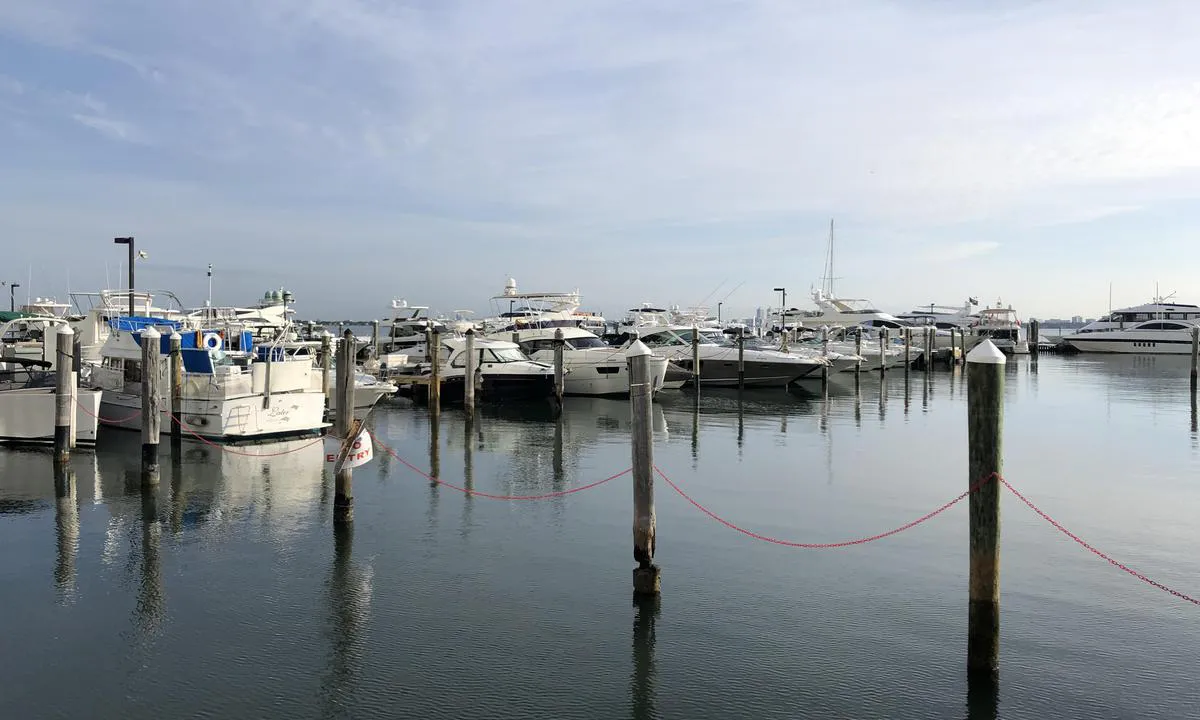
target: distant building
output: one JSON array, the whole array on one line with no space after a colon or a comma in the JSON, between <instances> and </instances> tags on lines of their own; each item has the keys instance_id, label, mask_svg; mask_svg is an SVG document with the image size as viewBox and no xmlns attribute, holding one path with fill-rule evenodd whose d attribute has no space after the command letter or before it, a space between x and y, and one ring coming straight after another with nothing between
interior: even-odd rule
<instances>
[{"instance_id":1,"label":"distant building","mask_svg":"<svg viewBox=\"0 0 1200 720\"><path fill-rule=\"evenodd\" d=\"M1085 321L1084 320L1082 316L1072 316L1071 321L1072 323L1077 324L1081 324Z\"/></svg>"}]
</instances>

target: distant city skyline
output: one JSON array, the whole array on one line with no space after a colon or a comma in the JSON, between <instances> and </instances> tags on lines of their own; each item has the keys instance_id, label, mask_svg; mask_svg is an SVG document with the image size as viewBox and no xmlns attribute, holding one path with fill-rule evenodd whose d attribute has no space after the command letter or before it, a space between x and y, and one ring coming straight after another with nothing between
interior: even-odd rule
<instances>
[{"instance_id":1,"label":"distant city skyline","mask_svg":"<svg viewBox=\"0 0 1200 720\"><path fill-rule=\"evenodd\" d=\"M123 260L110 238L133 235L150 256L138 269L141 285L174 289L192 306L207 299L206 265L213 263L215 302L248 305L273 286L292 289L301 316L383 317L393 296L448 312L465 307L483 313L510 275L529 290L581 290L585 306L613 315L641 303L693 305L721 285L708 304L745 318L785 286L798 307L823 274L829 219L835 219L837 289L893 313L966 300L1011 303L1022 317L1098 316L1113 307L1147 303L1157 288L1183 302L1200 302L1200 142L1200 56L1193 50L1200 17L1185 0L1057 0L1005 3L810 2L669 0L653 3L427 0L393 4L353 0L216 0L198 4L47 0L0 5L0 201L6 239L0 278L35 296L103 287Z\"/></svg>"}]
</instances>

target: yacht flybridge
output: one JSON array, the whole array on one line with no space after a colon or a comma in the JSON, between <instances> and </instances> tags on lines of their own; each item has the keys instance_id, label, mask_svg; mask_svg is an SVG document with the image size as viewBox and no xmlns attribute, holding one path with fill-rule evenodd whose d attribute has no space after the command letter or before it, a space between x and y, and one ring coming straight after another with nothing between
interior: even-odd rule
<instances>
[{"instance_id":1,"label":"yacht flybridge","mask_svg":"<svg viewBox=\"0 0 1200 720\"><path fill-rule=\"evenodd\" d=\"M1153 320L1200 322L1200 309L1197 305L1167 302L1168 298L1155 297L1150 303L1116 310L1080 328L1075 334L1084 334L1093 332L1126 329L1138 324Z\"/></svg>"}]
</instances>

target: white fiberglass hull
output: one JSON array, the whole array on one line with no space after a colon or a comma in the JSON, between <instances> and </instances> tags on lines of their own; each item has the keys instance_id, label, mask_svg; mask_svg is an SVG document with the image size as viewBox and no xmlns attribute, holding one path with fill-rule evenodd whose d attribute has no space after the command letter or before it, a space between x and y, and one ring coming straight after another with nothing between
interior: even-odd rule
<instances>
[{"instance_id":1,"label":"white fiberglass hull","mask_svg":"<svg viewBox=\"0 0 1200 720\"><path fill-rule=\"evenodd\" d=\"M1080 352L1119 354L1153 354L1190 355L1191 351L1190 333L1158 332L1132 333L1128 331L1098 331L1066 336L1063 341Z\"/></svg>"},{"instance_id":2,"label":"white fiberglass hull","mask_svg":"<svg viewBox=\"0 0 1200 720\"><path fill-rule=\"evenodd\" d=\"M54 387L5 390L0 393L0 442L27 443L49 443L54 441L56 404ZM74 413L76 445L91 445L95 443L98 426L97 416L101 413L101 391L80 388L77 392Z\"/></svg>"},{"instance_id":3,"label":"white fiberglass hull","mask_svg":"<svg viewBox=\"0 0 1200 720\"><path fill-rule=\"evenodd\" d=\"M207 439L228 440L249 440L317 433L327 426L324 420L324 394L318 391L298 391L273 394L268 400L262 394L222 399L184 399L181 405L184 437L199 435ZM105 392L100 407L100 415L106 425L126 429L141 430L141 396L109 390ZM160 427L163 434L169 434L172 421L168 403L164 403Z\"/></svg>"},{"instance_id":4,"label":"white fiberglass hull","mask_svg":"<svg viewBox=\"0 0 1200 720\"><path fill-rule=\"evenodd\" d=\"M580 349L563 351L563 363L565 372L563 386L564 394L579 396L610 396L628 395L629 385L626 354L618 350ZM667 358L651 355L650 360L650 374L655 392L663 388L668 364ZM554 360L553 350L540 350L530 355L533 360L553 365Z\"/></svg>"}]
</instances>

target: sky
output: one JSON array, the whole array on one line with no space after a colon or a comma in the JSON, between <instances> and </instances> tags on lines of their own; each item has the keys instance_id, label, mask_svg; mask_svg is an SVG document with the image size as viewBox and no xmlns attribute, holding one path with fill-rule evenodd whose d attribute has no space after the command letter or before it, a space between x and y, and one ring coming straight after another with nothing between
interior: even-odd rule
<instances>
[{"instance_id":1,"label":"sky","mask_svg":"<svg viewBox=\"0 0 1200 720\"><path fill-rule=\"evenodd\" d=\"M826 0L202 0L0 0L0 281L21 283L17 298L121 286L124 252L111 238L132 235L149 258L138 262L138 286L171 289L192 307L207 300L206 266L214 264L214 303L244 305L281 286L293 291L301 318L384 317L393 297L443 310L488 310L510 276L523 291L581 291L585 306L614 318L640 303L723 306L724 316L746 316L788 287L788 305L803 307L822 277L831 218L835 223L835 291L895 313L926 304L960 305L967 296L1014 306L1023 317L1094 316L1113 307L1147 302L1156 293L1200 304L1200 16L1191 0Z\"/></svg>"}]
</instances>

